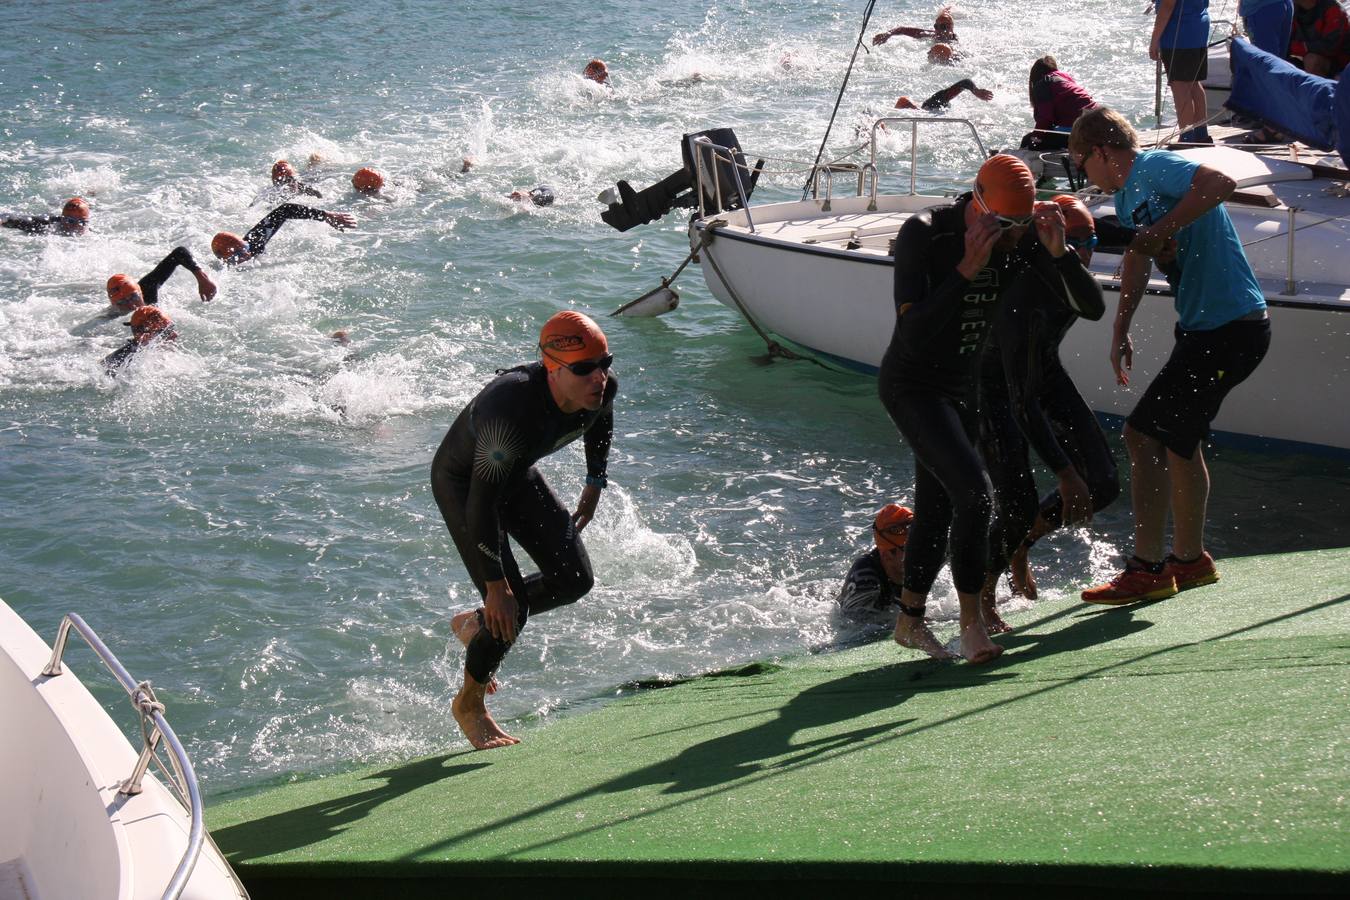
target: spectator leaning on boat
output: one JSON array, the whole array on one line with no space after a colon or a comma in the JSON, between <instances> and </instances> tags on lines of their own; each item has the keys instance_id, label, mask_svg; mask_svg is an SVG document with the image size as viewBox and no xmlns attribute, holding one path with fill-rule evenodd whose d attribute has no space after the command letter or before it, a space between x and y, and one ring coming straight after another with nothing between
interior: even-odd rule
<instances>
[{"instance_id":1,"label":"spectator leaning on boat","mask_svg":"<svg viewBox=\"0 0 1350 900\"><path fill-rule=\"evenodd\" d=\"M464 681L451 709L459 726L475 749L489 749L519 742L500 728L485 709L485 694L493 690L495 672L529 618L580 599L593 585L592 567L579 533L590 522L606 480L617 381L609 372L613 359L602 331L592 319L570 310L556 314L544 324L538 345L542 361L506 370L481 390L455 420L434 456L431 474L432 493L483 605L452 617L451 628L467 648ZM584 435L587 476L575 512L569 513L534 466L539 460ZM507 540L514 540L539 567L541 571L523 578Z\"/></svg>"},{"instance_id":2,"label":"spectator leaning on boat","mask_svg":"<svg viewBox=\"0 0 1350 900\"><path fill-rule=\"evenodd\" d=\"M1264 298L1223 203L1235 191L1235 181L1221 172L1166 150L1139 151L1135 131L1120 114L1105 107L1085 113L1073 126L1069 150L1087 179L1114 197L1119 219L1140 229L1124 255L1110 360L1119 384L1128 385L1132 357L1130 322L1147 286L1152 261L1175 236L1178 271L1174 300L1179 319L1174 350L1127 419L1123 433L1131 462L1131 492L1134 510L1134 552L1124 570L1108 583L1083 592L1086 602L1120 604L1167 597L1181 590L1218 581L1218 572L1204 546L1204 522L1210 483L1201 445L1227 394L1253 372L1267 353L1271 337ZM1173 521L1172 552L1164 556L1164 538L1169 509Z\"/></svg>"},{"instance_id":3,"label":"spectator leaning on boat","mask_svg":"<svg viewBox=\"0 0 1350 900\"><path fill-rule=\"evenodd\" d=\"M1286 58L1290 42L1294 0L1240 0L1238 10L1249 39L1254 46L1277 57Z\"/></svg>"},{"instance_id":4,"label":"spectator leaning on boat","mask_svg":"<svg viewBox=\"0 0 1350 900\"><path fill-rule=\"evenodd\" d=\"M1005 291L1021 273L1033 268L1049 283L1065 282L1077 312L1094 319L1102 315L1101 289L1065 244L1063 215L1053 206L1033 211L1036 184L1028 167L1015 157L1000 153L983 163L972 190L948 206L936 207L908 218L896 239L894 293L897 323L879 370L879 398L915 455L915 524L911 530L895 641L939 658L951 657L924 623L926 598L944 561L950 531L952 576L960 599L960 654L975 664L993 660L1003 649L990 640L980 607L980 593L985 577L991 499L989 481L975 444L978 438L975 378L985 337Z\"/></svg>"},{"instance_id":5,"label":"spectator leaning on boat","mask_svg":"<svg viewBox=\"0 0 1350 900\"><path fill-rule=\"evenodd\" d=\"M1292 31L1287 57L1298 63L1307 73L1336 79L1350 61L1350 22L1345 11L1336 0L1294 0Z\"/></svg>"},{"instance_id":6,"label":"spectator leaning on boat","mask_svg":"<svg viewBox=\"0 0 1350 900\"><path fill-rule=\"evenodd\" d=\"M1150 59L1163 62L1174 102L1182 143L1212 143L1205 124L1207 113L1203 82L1207 76L1207 48L1210 26L1208 10L1209 0L1155 0L1156 16L1149 48Z\"/></svg>"},{"instance_id":7,"label":"spectator leaning on boat","mask_svg":"<svg viewBox=\"0 0 1350 900\"><path fill-rule=\"evenodd\" d=\"M851 617L864 618L880 613L895 615L903 583L906 545L913 516L911 509L892 503L884 507L875 517L872 528L875 547L855 560L850 568L836 601L841 611Z\"/></svg>"},{"instance_id":8,"label":"spectator leaning on boat","mask_svg":"<svg viewBox=\"0 0 1350 900\"><path fill-rule=\"evenodd\" d=\"M1024 136L1020 145L1022 149L1039 150L1061 150L1067 147L1068 132L1073 123L1084 110L1094 108L1097 104L1090 94L1067 73L1060 70L1055 57L1047 54L1034 62L1029 74L1029 96L1036 128Z\"/></svg>"},{"instance_id":9,"label":"spectator leaning on boat","mask_svg":"<svg viewBox=\"0 0 1350 900\"><path fill-rule=\"evenodd\" d=\"M1035 600L1037 587L1028 562L1028 551L1039 538L1065 524L1082 523L1114 501L1120 490L1116 461L1098 422L1065 370L1059 356L1060 343L1078 317L1063 299L1063 286L1025 277L1018 279L1004 301L985 354L981 376L981 450L996 490L997 508L991 529L988 574L982 599L986 616L994 607L994 590L1005 566L1009 567L1013 593ZM1079 199L1068 194L1054 197L1065 219L1065 241L1087 267L1097 242L1095 219ZM1057 488L1039 500L1030 469L1027 445L1056 476Z\"/></svg>"}]
</instances>

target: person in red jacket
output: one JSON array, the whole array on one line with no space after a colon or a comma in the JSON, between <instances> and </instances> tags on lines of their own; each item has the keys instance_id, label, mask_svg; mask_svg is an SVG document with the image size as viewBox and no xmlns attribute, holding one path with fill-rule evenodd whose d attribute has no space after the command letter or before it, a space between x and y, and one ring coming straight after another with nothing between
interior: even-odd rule
<instances>
[{"instance_id":1,"label":"person in red jacket","mask_svg":"<svg viewBox=\"0 0 1350 900\"><path fill-rule=\"evenodd\" d=\"M1036 150L1057 150L1067 148L1068 131L1081 113L1098 105L1094 98L1067 73L1061 71L1054 57L1047 54L1034 62L1029 74L1029 97L1035 121L1035 129L1023 137L1020 148Z\"/></svg>"},{"instance_id":2,"label":"person in red jacket","mask_svg":"<svg viewBox=\"0 0 1350 900\"><path fill-rule=\"evenodd\" d=\"M1350 19L1337 0L1295 0L1289 58L1298 63L1309 73L1335 79L1350 62Z\"/></svg>"}]
</instances>

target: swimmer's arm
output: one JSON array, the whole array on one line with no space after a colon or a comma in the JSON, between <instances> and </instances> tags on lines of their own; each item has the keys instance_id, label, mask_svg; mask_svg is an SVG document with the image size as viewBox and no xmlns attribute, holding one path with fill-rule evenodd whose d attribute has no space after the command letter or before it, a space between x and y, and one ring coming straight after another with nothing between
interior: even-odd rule
<instances>
[{"instance_id":1,"label":"swimmer's arm","mask_svg":"<svg viewBox=\"0 0 1350 900\"><path fill-rule=\"evenodd\" d=\"M1068 289L1068 296L1064 297L1059 291L1056 292L1072 311L1079 316L1090 321L1101 320L1105 311L1105 304L1103 292L1096 280L1083 264L1077 253L1067 252L1062 256L1054 259L1053 267L1061 278L1063 286Z\"/></svg>"},{"instance_id":2,"label":"swimmer's arm","mask_svg":"<svg viewBox=\"0 0 1350 900\"><path fill-rule=\"evenodd\" d=\"M50 216L16 216L0 218L0 226L18 230L28 234L44 234L53 230L60 217Z\"/></svg>"},{"instance_id":3,"label":"swimmer's arm","mask_svg":"<svg viewBox=\"0 0 1350 900\"><path fill-rule=\"evenodd\" d=\"M969 282L956 268L939 286L933 287L929 284L927 261L932 251L932 223L925 218L916 215L907 220L898 233L895 254L894 301L898 316L904 316L906 340L923 340L937 333L961 311L960 297Z\"/></svg>"},{"instance_id":4,"label":"swimmer's arm","mask_svg":"<svg viewBox=\"0 0 1350 900\"><path fill-rule=\"evenodd\" d=\"M1039 399L1041 346L1045 338L1043 317L1036 313L1033 302L1027 292L1032 286L1024 283L1019 291L1005 299L1005 305L995 324L997 339L1014 416L1037 456L1052 470L1058 472L1071 463L1054 435L1054 429Z\"/></svg>"},{"instance_id":5,"label":"swimmer's arm","mask_svg":"<svg viewBox=\"0 0 1350 900\"><path fill-rule=\"evenodd\" d=\"M322 198L322 193L312 186L303 182L297 181L296 185L298 192L317 198Z\"/></svg>"}]
</instances>

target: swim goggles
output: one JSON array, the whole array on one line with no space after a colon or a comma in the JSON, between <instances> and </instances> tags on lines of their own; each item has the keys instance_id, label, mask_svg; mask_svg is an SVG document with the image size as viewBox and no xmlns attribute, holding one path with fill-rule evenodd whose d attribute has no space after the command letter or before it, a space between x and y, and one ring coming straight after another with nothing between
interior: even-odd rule
<instances>
[{"instance_id":1,"label":"swim goggles","mask_svg":"<svg viewBox=\"0 0 1350 900\"><path fill-rule=\"evenodd\" d=\"M1094 234L1085 238L1076 238L1066 236L1065 241L1068 246L1077 250L1081 250L1085 249L1090 251L1095 249L1098 244L1098 237Z\"/></svg>"},{"instance_id":2,"label":"swim goggles","mask_svg":"<svg viewBox=\"0 0 1350 900\"><path fill-rule=\"evenodd\" d=\"M883 529L873 525L874 531L893 548L904 552L911 523L907 522L902 524L894 524Z\"/></svg>"},{"instance_id":3,"label":"swim goggles","mask_svg":"<svg viewBox=\"0 0 1350 900\"><path fill-rule=\"evenodd\" d=\"M1001 231L1006 231L1014 228L1025 227L1031 224L1033 218L1031 214L1021 217L1008 217L994 212L983 200L983 187L976 182L972 192L973 198L982 211L995 216Z\"/></svg>"},{"instance_id":4,"label":"swim goggles","mask_svg":"<svg viewBox=\"0 0 1350 900\"><path fill-rule=\"evenodd\" d=\"M614 359L614 354L608 354L597 360L585 360L573 363L567 363L544 350L543 354L578 377L585 377L590 375L598 369L608 371L612 366Z\"/></svg>"}]
</instances>

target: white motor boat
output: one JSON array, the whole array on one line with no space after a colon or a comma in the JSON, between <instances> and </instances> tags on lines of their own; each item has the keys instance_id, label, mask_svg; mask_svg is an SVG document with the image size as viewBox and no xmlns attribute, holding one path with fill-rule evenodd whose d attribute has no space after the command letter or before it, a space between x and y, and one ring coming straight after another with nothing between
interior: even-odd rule
<instances>
[{"instance_id":1,"label":"white motor boat","mask_svg":"<svg viewBox=\"0 0 1350 900\"><path fill-rule=\"evenodd\" d=\"M81 618L73 614L63 621L53 652L14 610L0 600L0 706L6 716L6 735L0 739L0 857L0 900L174 900L239 900L248 896L204 829L202 804L191 765L147 682L137 684ZM70 628L79 630L107 665L139 710L146 744L136 749L86 688L60 661ZM171 772L159 758L159 744L169 744ZM164 771L164 783L146 770L153 761Z\"/></svg>"},{"instance_id":2,"label":"white motor boat","mask_svg":"<svg viewBox=\"0 0 1350 900\"><path fill-rule=\"evenodd\" d=\"M870 163L817 168L812 199L748 206L739 178L720 178L708 155L745 164L737 151L698 140L704 149L694 155L700 205L688 229L711 292L758 328L841 368L875 374L894 328L892 239L909 214L951 200L950 196L917 194L913 169L919 126L935 123L964 123L984 159L984 146L969 120L925 117L883 118L873 125ZM1233 392L1213 426L1218 437L1265 445L1292 445L1292 449L1350 452L1350 417L1341 412L1350 371L1350 199L1325 169L1224 147L1183 150L1185 156L1222 170L1238 181L1239 191L1226 205L1271 307L1272 348L1255 375ZM1122 256L1099 248L1091 267L1107 296L1108 313L1100 322L1078 322L1060 349L1063 362L1094 411L1119 417L1127 414L1172 348L1175 315L1169 286L1156 276L1133 321L1134 367L1130 389L1117 388L1107 355ZM912 128L910 192L898 196L877 193L876 151L878 127L900 123ZM1083 194L1096 216L1115 212L1110 198ZM841 174L857 184L850 197L831 196Z\"/></svg>"}]
</instances>

